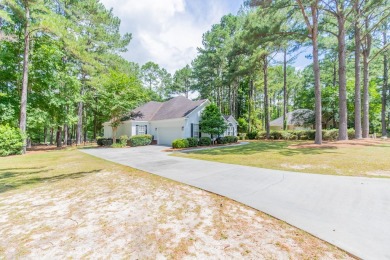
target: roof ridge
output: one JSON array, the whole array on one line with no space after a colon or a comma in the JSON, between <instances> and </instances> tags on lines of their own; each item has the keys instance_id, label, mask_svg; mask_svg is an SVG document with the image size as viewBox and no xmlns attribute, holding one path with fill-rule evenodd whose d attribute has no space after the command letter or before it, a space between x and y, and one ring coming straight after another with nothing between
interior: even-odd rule
<instances>
[{"instance_id":1,"label":"roof ridge","mask_svg":"<svg viewBox=\"0 0 390 260\"><path fill-rule=\"evenodd\" d=\"M160 110L162 107L167 101L165 102L157 102L160 103L160 107L159 105L158 109L156 109L155 113L151 116L150 120L153 120L155 115L156 115L159 110L160 112Z\"/></svg>"}]
</instances>

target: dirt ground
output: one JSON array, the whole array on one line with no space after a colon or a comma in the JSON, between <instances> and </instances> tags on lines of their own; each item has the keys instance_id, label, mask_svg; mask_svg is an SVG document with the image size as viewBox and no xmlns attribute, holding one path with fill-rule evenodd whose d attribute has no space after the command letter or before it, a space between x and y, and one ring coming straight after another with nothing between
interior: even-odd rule
<instances>
[{"instance_id":1,"label":"dirt ground","mask_svg":"<svg viewBox=\"0 0 390 260\"><path fill-rule=\"evenodd\" d=\"M349 259L346 253L302 231L262 213L225 198L194 188L157 177L150 178L146 173L133 174L114 170L94 173L78 178L71 178L51 183L43 184L26 189L8 191L0 194L0 258L11 259L19 258L38 259L43 257L47 259L56 258L104 258L157 259L242 259Z\"/></svg>"}]
</instances>

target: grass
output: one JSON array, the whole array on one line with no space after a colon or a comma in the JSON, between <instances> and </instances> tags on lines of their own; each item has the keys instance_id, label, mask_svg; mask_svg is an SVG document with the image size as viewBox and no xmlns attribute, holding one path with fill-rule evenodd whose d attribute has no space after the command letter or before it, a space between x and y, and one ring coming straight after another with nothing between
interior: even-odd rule
<instances>
[{"instance_id":1,"label":"grass","mask_svg":"<svg viewBox=\"0 0 390 260\"><path fill-rule=\"evenodd\" d=\"M125 167L92 157L78 151L74 147L61 150L33 152L27 155L21 156L0 157L0 194L10 190L21 189L27 189L40 184L53 183L68 179L75 179L98 173L109 169L110 171L123 170ZM132 168L126 167L127 171Z\"/></svg>"},{"instance_id":2,"label":"grass","mask_svg":"<svg viewBox=\"0 0 390 260\"><path fill-rule=\"evenodd\" d=\"M303 142L291 141L254 141L246 145L227 148L214 149L182 153L174 153L175 156L243 165L263 168L294 171L310 173L352 176L386 177L390 177L390 143L388 142L373 145L369 144L355 145L352 144L346 145L325 146L324 148L312 147L302 147Z\"/></svg>"}]
</instances>

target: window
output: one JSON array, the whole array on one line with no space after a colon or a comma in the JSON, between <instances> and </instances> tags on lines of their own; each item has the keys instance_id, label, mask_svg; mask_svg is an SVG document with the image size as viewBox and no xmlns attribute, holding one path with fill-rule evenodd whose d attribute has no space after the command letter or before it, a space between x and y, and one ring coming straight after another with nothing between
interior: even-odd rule
<instances>
[{"instance_id":1,"label":"window","mask_svg":"<svg viewBox=\"0 0 390 260\"><path fill-rule=\"evenodd\" d=\"M191 124L192 131L191 136L192 137L200 138L199 137L199 125L197 124Z\"/></svg>"},{"instance_id":2,"label":"window","mask_svg":"<svg viewBox=\"0 0 390 260\"><path fill-rule=\"evenodd\" d=\"M229 122L227 132L228 137L229 136L234 136L234 127L231 122L230 124Z\"/></svg>"},{"instance_id":3,"label":"window","mask_svg":"<svg viewBox=\"0 0 390 260\"><path fill-rule=\"evenodd\" d=\"M137 125L136 128L137 128L136 130L136 134L138 135L142 135L147 134L147 126L145 125Z\"/></svg>"}]
</instances>

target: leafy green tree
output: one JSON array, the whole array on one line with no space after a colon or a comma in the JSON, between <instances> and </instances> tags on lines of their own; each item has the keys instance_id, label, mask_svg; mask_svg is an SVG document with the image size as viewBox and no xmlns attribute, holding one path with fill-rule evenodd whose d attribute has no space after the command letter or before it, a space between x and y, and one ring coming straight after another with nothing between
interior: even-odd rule
<instances>
[{"instance_id":1,"label":"leafy green tree","mask_svg":"<svg viewBox=\"0 0 390 260\"><path fill-rule=\"evenodd\" d=\"M111 71L108 73L103 75L100 80L103 84L99 90L99 99L104 105L106 109L105 117L110 120L113 134L114 144L116 141L116 135L117 129L124 119L127 120L129 115L131 117L130 111L147 99L139 81L134 75L130 75L115 71Z\"/></svg>"},{"instance_id":2,"label":"leafy green tree","mask_svg":"<svg viewBox=\"0 0 390 260\"><path fill-rule=\"evenodd\" d=\"M227 126L223 117L216 104L213 103L205 107L201 114L201 118L199 122L199 127L200 125L201 132L206 133L211 135L211 139L214 136L218 136L222 134L226 131L227 127Z\"/></svg>"}]
</instances>

